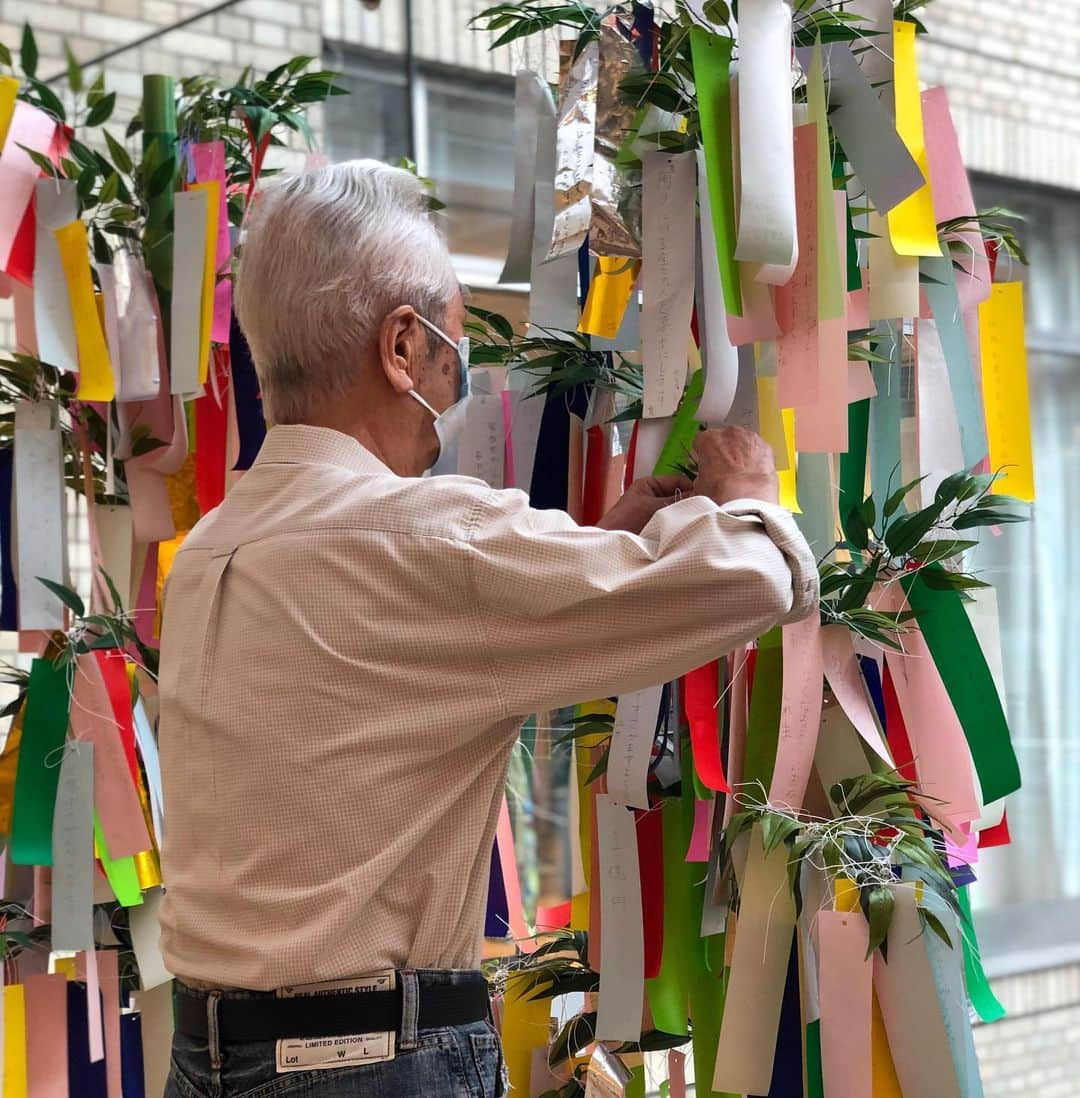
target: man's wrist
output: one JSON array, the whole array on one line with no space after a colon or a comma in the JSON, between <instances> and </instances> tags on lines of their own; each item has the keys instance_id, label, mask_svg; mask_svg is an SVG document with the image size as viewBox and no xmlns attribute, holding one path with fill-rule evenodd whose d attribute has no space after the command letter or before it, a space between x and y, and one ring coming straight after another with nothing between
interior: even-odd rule
<instances>
[{"instance_id":1,"label":"man's wrist","mask_svg":"<svg viewBox=\"0 0 1080 1098\"><path fill-rule=\"evenodd\" d=\"M779 498L777 478L772 474L738 474L718 478L703 482L700 478L696 483L696 494L708 495L719 505L738 499L756 499L776 505Z\"/></svg>"}]
</instances>

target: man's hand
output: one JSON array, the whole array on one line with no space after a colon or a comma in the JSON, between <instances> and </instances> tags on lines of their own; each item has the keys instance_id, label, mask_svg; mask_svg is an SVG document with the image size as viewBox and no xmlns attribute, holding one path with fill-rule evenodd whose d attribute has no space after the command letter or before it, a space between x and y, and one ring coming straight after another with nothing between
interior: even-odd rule
<instances>
[{"instance_id":1,"label":"man's hand","mask_svg":"<svg viewBox=\"0 0 1080 1098\"><path fill-rule=\"evenodd\" d=\"M741 427L731 426L702 431L696 436L693 446L693 454L698 466L698 474L694 484L695 494L708 496L720 505L741 498L760 499L774 504L778 502L778 482L772 448L758 435Z\"/></svg>"},{"instance_id":2,"label":"man's hand","mask_svg":"<svg viewBox=\"0 0 1080 1098\"><path fill-rule=\"evenodd\" d=\"M693 484L688 478L678 475L665 475L644 477L633 481L621 497L596 524L600 528L611 530L624 530L638 534L657 511L683 497L694 494Z\"/></svg>"}]
</instances>

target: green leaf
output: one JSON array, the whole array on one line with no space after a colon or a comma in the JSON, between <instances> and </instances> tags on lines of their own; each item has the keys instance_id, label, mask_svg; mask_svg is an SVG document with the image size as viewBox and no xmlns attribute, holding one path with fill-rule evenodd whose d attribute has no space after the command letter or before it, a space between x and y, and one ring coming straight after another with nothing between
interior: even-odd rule
<instances>
[{"instance_id":1,"label":"green leaf","mask_svg":"<svg viewBox=\"0 0 1080 1098\"><path fill-rule=\"evenodd\" d=\"M83 618L86 612L85 605L77 593L63 585L42 577L36 577L40 583L46 587L68 607L72 610L76 617Z\"/></svg>"},{"instance_id":2,"label":"green leaf","mask_svg":"<svg viewBox=\"0 0 1080 1098\"><path fill-rule=\"evenodd\" d=\"M915 559L925 564L935 563L963 553L978 545L978 541L957 539L945 537L937 540L922 542L913 549L910 555Z\"/></svg>"},{"instance_id":3,"label":"green leaf","mask_svg":"<svg viewBox=\"0 0 1080 1098\"><path fill-rule=\"evenodd\" d=\"M0 63L8 67L12 67L12 56L10 51L7 46L0 42Z\"/></svg>"},{"instance_id":4,"label":"green leaf","mask_svg":"<svg viewBox=\"0 0 1080 1098\"><path fill-rule=\"evenodd\" d=\"M885 532L885 543L890 552L895 556L905 555L921 542L937 522L941 514L942 506L937 503L912 514L903 516L891 524Z\"/></svg>"},{"instance_id":5,"label":"green leaf","mask_svg":"<svg viewBox=\"0 0 1080 1098\"><path fill-rule=\"evenodd\" d=\"M38 151L16 142L16 145L25 152L39 169L51 176L55 177L57 173L54 165L50 159L44 154Z\"/></svg>"},{"instance_id":6,"label":"green leaf","mask_svg":"<svg viewBox=\"0 0 1080 1098\"><path fill-rule=\"evenodd\" d=\"M925 908L919 907L920 920L933 931L950 949L954 949L954 944L947 930L938 917L931 911Z\"/></svg>"},{"instance_id":7,"label":"green leaf","mask_svg":"<svg viewBox=\"0 0 1080 1098\"><path fill-rule=\"evenodd\" d=\"M165 191L171 189L175 186L176 164L175 157L170 157L157 167L150 177L147 186L148 197L153 198Z\"/></svg>"},{"instance_id":8,"label":"green leaf","mask_svg":"<svg viewBox=\"0 0 1080 1098\"><path fill-rule=\"evenodd\" d=\"M962 590L988 588L992 585L967 573L956 573L938 569L928 569L920 571L920 577L927 588L934 590Z\"/></svg>"},{"instance_id":9,"label":"green leaf","mask_svg":"<svg viewBox=\"0 0 1080 1098\"><path fill-rule=\"evenodd\" d=\"M935 493L935 503L946 504L960 498L959 494L969 479L969 475L965 470L943 478Z\"/></svg>"},{"instance_id":10,"label":"green leaf","mask_svg":"<svg viewBox=\"0 0 1080 1098\"><path fill-rule=\"evenodd\" d=\"M66 38L63 43L66 62L69 87L73 93L78 94L83 90L83 76L81 67L75 57Z\"/></svg>"},{"instance_id":11,"label":"green leaf","mask_svg":"<svg viewBox=\"0 0 1080 1098\"><path fill-rule=\"evenodd\" d=\"M20 61L23 72L29 77L35 77L37 69L39 56L36 42L31 26L27 22L23 28L20 53Z\"/></svg>"},{"instance_id":12,"label":"green leaf","mask_svg":"<svg viewBox=\"0 0 1080 1098\"><path fill-rule=\"evenodd\" d=\"M49 86L32 78L29 82L39 99L42 107L59 121L65 121L66 113L62 102Z\"/></svg>"},{"instance_id":13,"label":"green leaf","mask_svg":"<svg viewBox=\"0 0 1080 1098\"><path fill-rule=\"evenodd\" d=\"M125 146L107 131L103 131L106 143L115 165L122 172L129 175L133 170L133 161Z\"/></svg>"},{"instance_id":14,"label":"green leaf","mask_svg":"<svg viewBox=\"0 0 1080 1098\"><path fill-rule=\"evenodd\" d=\"M100 204L106 204L115 200L117 196L120 182L118 174L113 171L105 181L98 196L98 200Z\"/></svg>"},{"instance_id":15,"label":"green leaf","mask_svg":"<svg viewBox=\"0 0 1080 1098\"><path fill-rule=\"evenodd\" d=\"M893 494L889 496L883 508L883 517L887 519L893 515L898 509L907 493L923 481L926 477L922 476L897 489Z\"/></svg>"},{"instance_id":16,"label":"green leaf","mask_svg":"<svg viewBox=\"0 0 1080 1098\"><path fill-rule=\"evenodd\" d=\"M1028 516L1014 513L973 508L959 516L952 523L954 529L960 530L993 525L1001 525L1028 521Z\"/></svg>"},{"instance_id":17,"label":"green leaf","mask_svg":"<svg viewBox=\"0 0 1080 1098\"><path fill-rule=\"evenodd\" d=\"M116 98L116 92L110 92L99 99L89 111L85 120L84 125L93 127L104 123L112 114L115 106Z\"/></svg>"},{"instance_id":18,"label":"green leaf","mask_svg":"<svg viewBox=\"0 0 1080 1098\"><path fill-rule=\"evenodd\" d=\"M105 93L104 75L104 71L100 70L88 89L86 98L88 107L93 107Z\"/></svg>"},{"instance_id":19,"label":"green leaf","mask_svg":"<svg viewBox=\"0 0 1080 1098\"><path fill-rule=\"evenodd\" d=\"M871 889L867 897L869 938L866 960L871 957L875 949L885 944L892 919L894 904L893 894L888 887L879 886Z\"/></svg>"}]
</instances>

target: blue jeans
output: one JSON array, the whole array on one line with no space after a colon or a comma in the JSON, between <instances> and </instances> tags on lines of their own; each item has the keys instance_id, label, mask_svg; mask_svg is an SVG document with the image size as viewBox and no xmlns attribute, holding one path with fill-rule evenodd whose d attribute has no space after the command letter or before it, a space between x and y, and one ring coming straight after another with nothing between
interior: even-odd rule
<instances>
[{"instance_id":1,"label":"blue jeans","mask_svg":"<svg viewBox=\"0 0 1080 1098\"><path fill-rule=\"evenodd\" d=\"M276 1069L276 1041L226 1043L174 1033L171 1069L163 1098L333 1098L497 1098L504 1093L502 1056L498 1033L488 1021L430 1029L415 1029L415 1014L412 1026L404 1016L394 1059L370 1064L279 1073ZM416 974L421 999L425 986L454 984L462 979L455 971L419 970ZM272 992L222 991L222 999L242 999L274 994Z\"/></svg>"}]
</instances>

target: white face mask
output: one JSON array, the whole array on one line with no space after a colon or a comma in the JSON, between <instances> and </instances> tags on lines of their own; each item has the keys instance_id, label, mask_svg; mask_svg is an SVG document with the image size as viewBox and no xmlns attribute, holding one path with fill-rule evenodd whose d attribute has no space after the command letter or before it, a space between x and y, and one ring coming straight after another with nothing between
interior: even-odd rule
<instances>
[{"instance_id":1,"label":"white face mask","mask_svg":"<svg viewBox=\"0 0 1080 1098\"><path fill-rule=\"evenodd\" d=\"M455 349L459 360L460 397L440 414L414 389L408 393L434 416L434 427L440 446L439 453L434 463L427 472L432 475L456 473L458 469L458 442L464 428L470 395L468 368L470 343L467 335L456 342L434 324L417 314L417 319L439 338Z\"/></svg>"}]
</instances>

